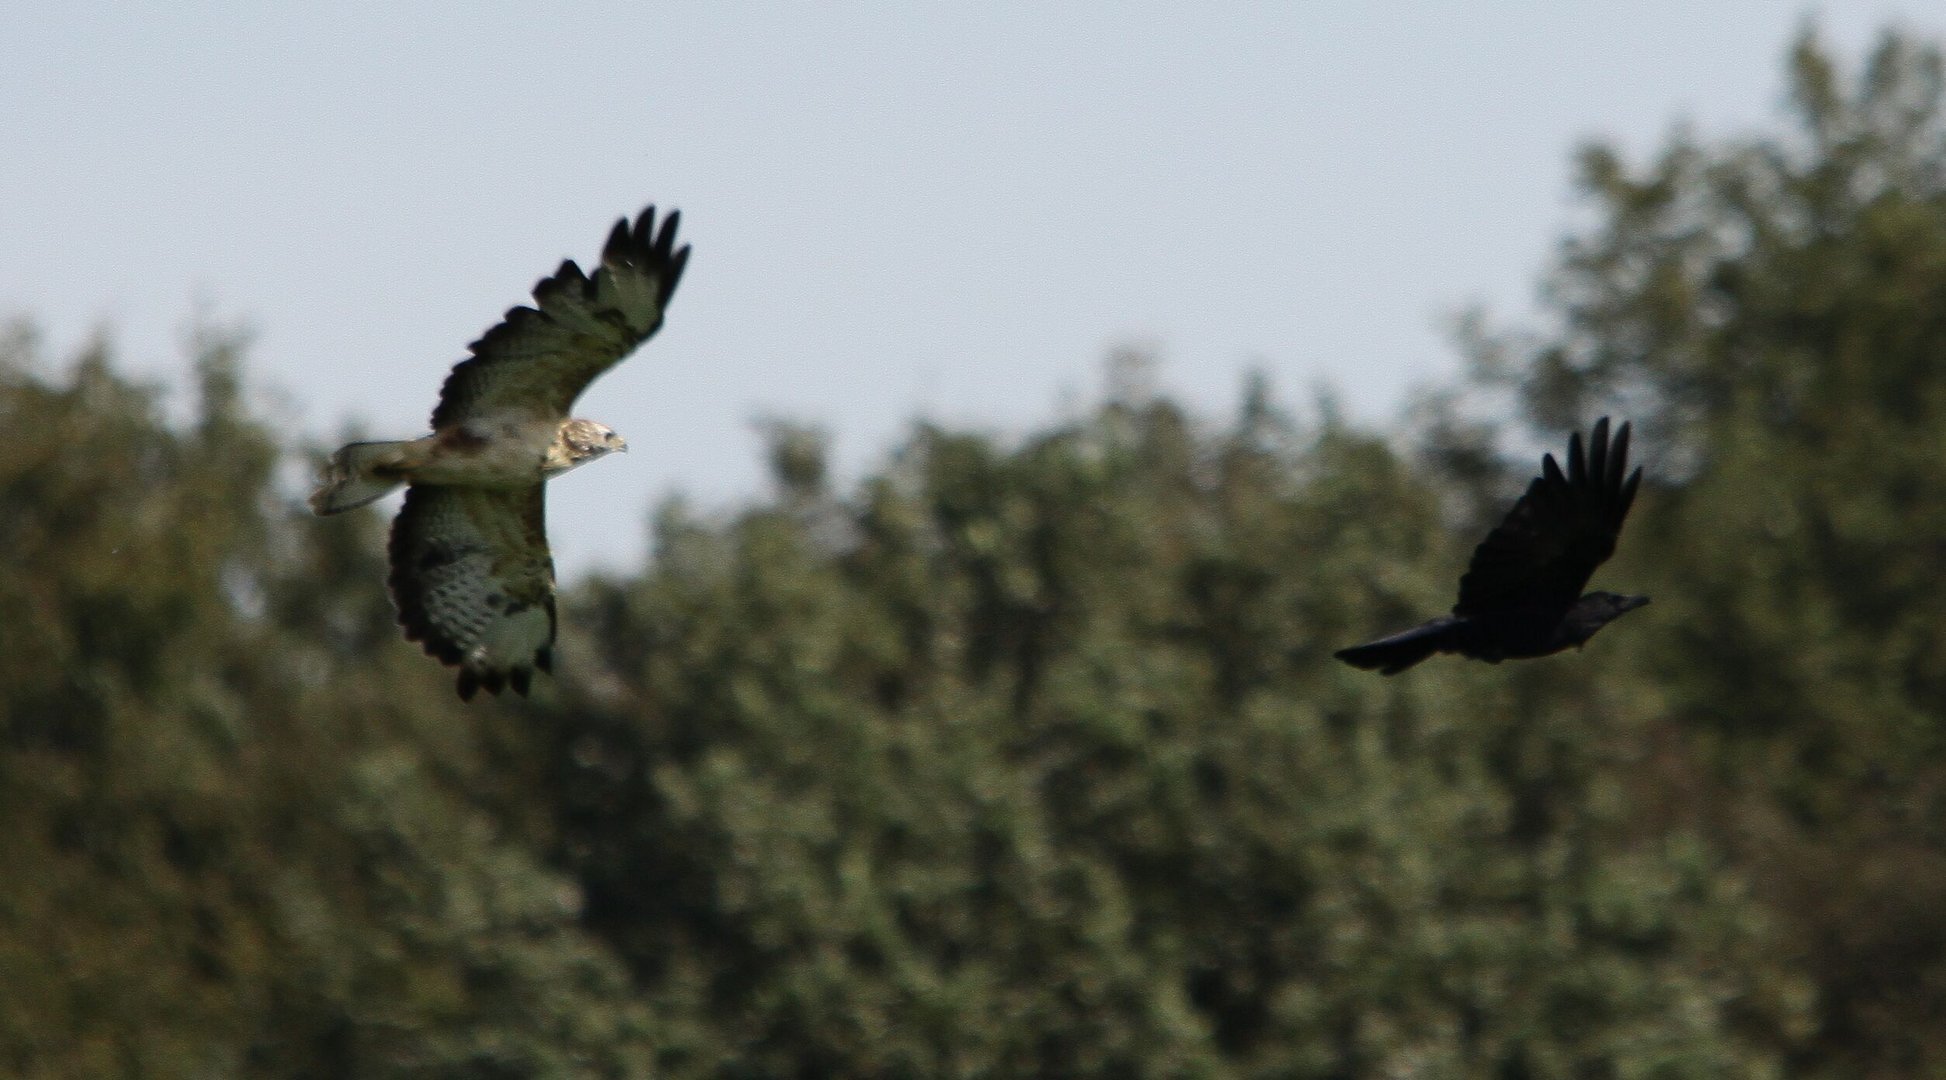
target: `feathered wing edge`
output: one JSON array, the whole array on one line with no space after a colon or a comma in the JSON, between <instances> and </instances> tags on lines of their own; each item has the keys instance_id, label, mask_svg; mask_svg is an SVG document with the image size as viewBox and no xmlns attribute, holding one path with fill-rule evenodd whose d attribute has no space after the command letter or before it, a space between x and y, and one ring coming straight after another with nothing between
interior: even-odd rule
<instances>
[{"instance_id":1,"label":"feathered wing edge","mask_svg":"<svg viewBox=\"0 0 1946 1080\"><path fill-rule=\"evenodd\" d=\"M1610 440L1608 417L1603 416L1592 427L1585 448L1580 431L1571 434L1565 471L1550 452L1543 455L1541 476L1535 477L1503 521L1478 545L1461 580L1455 615L1476 615L1494 610L1506 589L1506 562L1522 562L1519 589L1523 600L1537 599L1543 591L1551 592L1553 602L1565 606L1577 600L1596 568L1610 556L1641 479L1640 467L1624 479L1631 428L1625 421ZM1535 536L1542 531L1555 550L1536 544ZM1543 531L1536 519L1553 527Z\"/></svg>"},{"instance_id":2,"label":"feathered wing edge","mask_svg":"<svg viewBox=\"0 0 1946 1080\"><path fill-rule=\"evenodd\" d=\"M1643 472L1639 466L1625 477L1631 430L1630 422L1623 422L1609 439L1609 417L1603 416L1597 420L1590 433L1585 456L1579 431L1571 435L1566 483L1569 491L1595 502L1592 507L1612 545L1632 505ZM1562 480L1551 454L1544 457L1544 472L1558 482Z\"/></svg>"},{"instance_id":3,"label":"feathered wing edge","mask_svg":"<svg viewBox=\"0 0 1946 1080\"><path fill-rule=\"evenodd\" d=\"M412 486L393 526L389 546L391 569L389 582L405 637L446 665L458 667L457 693L468 701L481 689L496 695L509 686L522 697L529 693L533 670L551 673L557 618L552 568L544 537L544 485L519 492Z\"/></svg>"},{"instance_id":4,"label":"feathered wing edge","mask_svg":"<svg viewBox=\"0 0 1946 1080\"><path fill-rule=\"evenodd\" d=\"M445 382L430 424L437 431L483 407L505 408L564 418L573 402L592 380L626 357L660 328L668 305L682 277L691 247L675 245L681 211L669 211L657 229L653 204L645 208L632 225L624 217L609 232L598 268L589 276L572 260L564 260L554 274L539 281L531 292L536 307L516 306L469 347L472 357L455 365Z\"/></svg>"}]
</instances>

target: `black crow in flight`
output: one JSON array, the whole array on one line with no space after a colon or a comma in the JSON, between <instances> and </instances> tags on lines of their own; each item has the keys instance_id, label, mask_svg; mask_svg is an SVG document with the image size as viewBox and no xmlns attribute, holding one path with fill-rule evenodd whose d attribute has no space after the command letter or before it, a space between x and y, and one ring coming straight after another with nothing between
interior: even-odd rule
<instances>
[{"instance_id":1,"label":"black crow in flight","mask_svg":"<svg viewBox=\"0 0 1946 1080\"><path fill-rule=\"evenodd\" d=\"M1544 456L1543 470L1497 528L1476 548L1451 615L1369 643L1341 650L1334 655L1352 665L1392 676L1439 652L1451 652L1495 663L1508 658L1539 657L1584 644L1609 621L1649 602L1648 597L1581 591L1596 568L1611 555L1642 476L1639 467L1624 478L1630 427L1624 422L1610 442L1606 416L1593 427L1585 455L1579 432L1571 438L1565 475L1550 453Z\"/></svg>"}]
</instances>

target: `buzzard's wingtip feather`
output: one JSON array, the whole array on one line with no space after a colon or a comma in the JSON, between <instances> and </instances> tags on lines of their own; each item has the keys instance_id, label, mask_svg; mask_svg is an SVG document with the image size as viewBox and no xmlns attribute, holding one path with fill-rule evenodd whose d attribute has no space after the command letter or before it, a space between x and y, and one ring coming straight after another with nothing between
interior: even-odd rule
<instances>
[{"instance_id":1,"label":"buzzard's wingtip feather","mask_svg":"<svg viewBox=\"0 0 1946 1080\"><path fill-rule=\"evenodd\" d=\"M669 212L664 219L659 233L655 239L654 248L661 253L666 254L674 249L682 211L678 209Z\"/></svg>"},{"instance_id":2,"label":"buzzard's wingtip feather","mask_svg":"<svg viewBox=\"0 0 1946 1080\"><path fill-rule=\"evenodd\" d=\"M630 223L625 216L616 221L603 247L602 258L604 262L618 261L627 250L631 238Z\"/></svg>"},{"instance_id":3,"label":"buzzard's wingtip feather","mask_svg":"<svg viewBox=\"0 0 1946 1080\"><path fill-rule=\"evenodd\" d=\"M666 276L667 280L661 283L661 302L665 306L675 290L683 275L690 252L690 247L686 244L669 260L669 270Z\"/></svg>"}]
</instances>

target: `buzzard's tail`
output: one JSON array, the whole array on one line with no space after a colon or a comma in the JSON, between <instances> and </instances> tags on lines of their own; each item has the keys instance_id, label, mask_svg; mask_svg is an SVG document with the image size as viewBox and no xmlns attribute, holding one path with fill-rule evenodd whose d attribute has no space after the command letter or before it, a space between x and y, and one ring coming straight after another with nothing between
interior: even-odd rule
<instances>
[{"instance_id":1,"label":"buzzard's tail","mask_svg":"<svg viewBox=\"0 0 1946 1080\"><path fill-rule=\"evenodd\" d=\"M1340 650L1334 654L1340 660L1363 669L1378 669L1383 675L1393 675L1408 669L1443 649L1452 649L1451 632L1459 621L1449 617L1433 620L1418 627L1365 644Z\"/></svg>"},{"instance_id":2,"label":"buzzard's tail","mask_svg":"<svg viewBox=\"0 0 1946 1080\"><path fill-rule=\"evenodd\" d=\"M407 481L406 461L411 442L360 442L347 445L331 456L322 473L318 487L310 497L310 506L317 515L329 515L361 507L384 496Z\"/></svg>"}]
</instances>

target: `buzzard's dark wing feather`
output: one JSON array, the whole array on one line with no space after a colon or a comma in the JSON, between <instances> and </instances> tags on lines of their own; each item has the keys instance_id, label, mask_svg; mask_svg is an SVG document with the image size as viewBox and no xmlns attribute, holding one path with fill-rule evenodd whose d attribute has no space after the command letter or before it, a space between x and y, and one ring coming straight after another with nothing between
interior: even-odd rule
<instances>
[{"instance_id":1,"label":"buzzard's dark wing feather","mask_svg":"<svg viewBox=\"0 0 1946 1080\"><path fill-rule=\"evenodd\" d=\"M617 222L604 247L601 264L590 277L572 261L564 261L554 275L539 282L532 293L536 307L516 307L470 347L472 357L456 365L447 379L431 422L435 431L482 414L523 414L546 418L565 418L574 400L594 378L624 358L660 328L666 306L680 280L690 248L674 246L680 212L670 212L657 230L652 205L631 226L625 218Z\"/></svg>"},{"instance_id":2,"label":"buzzard's dark wing feather","mask_svg":"<svg viewBox=\"0 0 1946 1080\"><path fill-rule=\"evenodd\" d=\"M470 699L479 687L496 694L506 685L525 695L534 669L549 670L557 625L553 569L544 533L544 484L513 490L422 485L411 486L392 528L390 583L406 638L423 643L426 653L459 669L459 695Z\"/></svg>"},{"instance_id":3,"label":"buzzard's dark wing feather","mask_svg":"<svg viewBox=\"0 0 1946 1080\"><path fill-rule=\"evenodd\" d=\"M1639 484L1641 469L1625 476L1630 426L1622 423L1611 443L1606 416L1594 425L1585 455L1579 432L1571 438L1565 473L1550 454L1544 457L1543 470L1504 519L1476 549L1461 583L1454 615L1472 616L1549 607L1565 608L1576 601L1596 568L1610 557Z\"/></svg>"}]
</instances>

